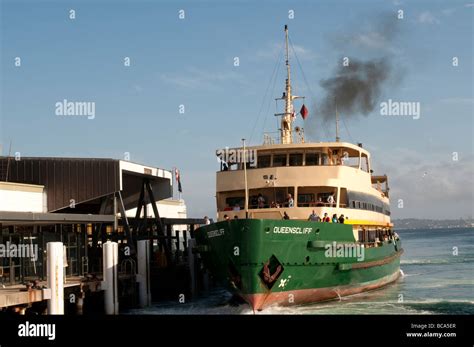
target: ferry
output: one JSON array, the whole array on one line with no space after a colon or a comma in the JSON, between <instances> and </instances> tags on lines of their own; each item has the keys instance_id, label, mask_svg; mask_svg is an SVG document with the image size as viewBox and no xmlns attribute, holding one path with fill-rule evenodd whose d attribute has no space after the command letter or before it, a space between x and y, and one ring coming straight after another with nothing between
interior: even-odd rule
<instances>
[{"instance_id":1,"label":"ferry","mask_svg":"<svg viewBox=\"0 0 474 347\"><path fill-rule=\"evenodd\" d=\"M200 227L196 232L197 248L204 264L216 279L249 303L254 310L262 310L271 305L291 306L331 300L383 287L397 280L400 274L400 258L403 252L401 241L391 224L388 179L386 175L373 175L370 152L360 143L354 144L339 140L338 116L336 111L336 140L331 142L305 142L303 129L295 126L294 100L301 98L292 94L287 25L285 27L286 84L282 99L285 105L283 113L276 114L282 118L278 141L266 135L262 145L246 147L244 139L241 147L218 150L215 154L221 158L225 154L216 177L217 222ZM304 118L307 111L303 103L301 111Z\"/></svg>"}]
</instances>

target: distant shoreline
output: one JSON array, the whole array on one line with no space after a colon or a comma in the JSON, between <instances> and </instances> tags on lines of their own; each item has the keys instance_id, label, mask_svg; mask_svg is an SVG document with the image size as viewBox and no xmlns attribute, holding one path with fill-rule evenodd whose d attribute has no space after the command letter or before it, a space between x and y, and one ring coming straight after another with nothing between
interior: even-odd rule
<instances>
[{"instance_id":1,"label":"distant shoreline","mask_svg":"<svg viewBox=\"0 0 474 347\"><path fill-rule=\"evenodd\" d=\"M474 219L470 218L448 219L442 219L438 220L430 219L423 219L407 218L405 219L394 219L391 221L394 225L394 229L403 230L432 229L449 229L470 228L474 228Z\"/></svg>"},{"instance_id":2,"label":"distant shoreline","mask_svg":"<svg viewBox=\"0 0 474 347\"><path fill-rule=\"evenodd\" d=\"M434 230L451 229L455 230L460 229L470 229L474 230L474 226L461 226L441 227L426 227L406 228L398 228L395 224L394 229L396 231L410 231L429 230Z\"/></svg>"}]
</instances>

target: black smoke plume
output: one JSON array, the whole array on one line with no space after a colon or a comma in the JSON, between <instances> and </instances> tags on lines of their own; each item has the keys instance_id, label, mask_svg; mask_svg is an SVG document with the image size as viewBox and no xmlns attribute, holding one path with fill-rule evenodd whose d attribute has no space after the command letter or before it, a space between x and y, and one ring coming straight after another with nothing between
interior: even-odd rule
<instances>
[{"instance_id":1,"label":"black smoke plume","mask_svg":"<svg viewBox=\"0 0 474 347\"><path fill-rule=\"evenodd\" d=\"M319 85L323 90L322 99L317 99L313 107L316 117L310 117L309 132L314 134L324 130L326 136L333 133L337 102L337 111L342 120L351 118L361 115L368 115L375 110L380 101L381 93L387 85L393 86L401 80L403 72L399 64L394 63L397 54L394 45L400 31L400 23L395 12L391 12L364 17L369 21L364 25L357 23L348 26L345 33L327 35L332 49L338 56L336 67L332 69L332 75L320 81ZM348 64L344 64L344 57L348 57Z\"/></svg>"},{"instance_id":2,"label":"black smoke plume","mask_svg":"<svg viewBox=\"0 0 474 347\"><path fill-rule=\"evenodd\" d=\"M390 77L392 70L391 61L387 58L381 58L368 61L362 61L350 58L348 66L341 66L337 68L334 76L323 80L319 83L326 93L318 108L325 121L335 118L335 107L337 103L337 111L347 117L357 114L367 115L374 110L378 102L383 85Z\"/></svg>"}]
</instances>

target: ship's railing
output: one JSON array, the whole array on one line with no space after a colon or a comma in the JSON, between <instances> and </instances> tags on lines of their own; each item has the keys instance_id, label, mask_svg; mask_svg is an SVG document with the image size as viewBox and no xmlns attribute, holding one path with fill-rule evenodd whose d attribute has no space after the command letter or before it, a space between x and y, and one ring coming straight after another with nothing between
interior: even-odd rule
<instances>
[{"instance_id":1,"label":"ship's railing","mask_svg":"<svg viewBox=\"0 0 474 347\"><path fill-rule=\"evenodd\" d=\"M263 135L263 144L266 145L280 144L281 142L281 134L278 130L277 132L265 132ZM293 130L292 133L293 143L304 143L304 134L302 129L297 129L299 130Z\"/></svg>"}]
</instances>

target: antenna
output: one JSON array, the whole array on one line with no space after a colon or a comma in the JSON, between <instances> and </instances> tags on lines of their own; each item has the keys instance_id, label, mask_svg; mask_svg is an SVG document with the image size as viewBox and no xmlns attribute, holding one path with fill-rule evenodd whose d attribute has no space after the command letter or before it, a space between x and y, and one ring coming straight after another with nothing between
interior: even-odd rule
<instances>
[{"instance_id":1,"label":"antenna","mask_svg":"<svg viewBox=\"0 0 474 347\"><path fill-rule=\"evenodd\" d=\"M339 131L339 117L337 109L337 101L335 101L335 106L336 122L336 142L340 142Z\"/></svg>"}]
</instances>

